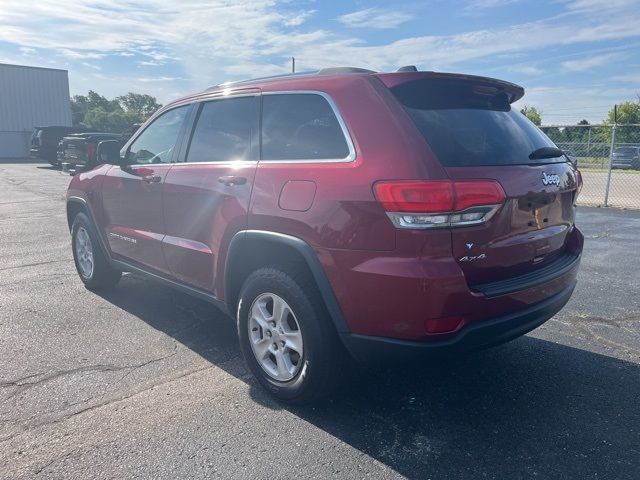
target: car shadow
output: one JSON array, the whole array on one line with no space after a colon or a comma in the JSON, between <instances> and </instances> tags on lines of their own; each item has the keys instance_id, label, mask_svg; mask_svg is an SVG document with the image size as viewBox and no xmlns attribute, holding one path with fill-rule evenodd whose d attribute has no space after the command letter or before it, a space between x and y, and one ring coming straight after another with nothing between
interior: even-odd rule
<instances>
[{"instance_id":1,"label":"car shadow","mask_svg":"<svg viewBox=\"0 0 640 480\"><path fill-rule=\"evenodd\" d=\"M638 478L640 474L640 367L636 364L528 336L502 346L455 360L427 361L376 369L356 368L340 390L323 404L304 407L283 407L267 395L241 366L240 355L233 322L211 305L132 275L126 275L115 290L101 294L106 300L134 315L154 328L169 335L207 360L249 384L253 400L271 409L285 409L409 478L490 478L505 479L528 478Z\"/></svg>"}]
</instances>

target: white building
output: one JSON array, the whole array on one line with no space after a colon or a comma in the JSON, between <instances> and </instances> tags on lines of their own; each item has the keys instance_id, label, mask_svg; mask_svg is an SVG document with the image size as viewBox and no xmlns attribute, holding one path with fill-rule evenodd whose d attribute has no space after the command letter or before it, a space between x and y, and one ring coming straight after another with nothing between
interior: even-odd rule
<instances>
[{"instance_id":1,"label":"white building","mask_svg":"<svg viewBox=\"0 0 640 480\"><path fill-rule=\"evenodd\" d=\"M27 157L29 153L29 140L34 126L48 126L53 125L70 126L72 121L70 108L68 72L65 70L4 64L0 64L0 158Z\"/></svg>"}]
</instances>

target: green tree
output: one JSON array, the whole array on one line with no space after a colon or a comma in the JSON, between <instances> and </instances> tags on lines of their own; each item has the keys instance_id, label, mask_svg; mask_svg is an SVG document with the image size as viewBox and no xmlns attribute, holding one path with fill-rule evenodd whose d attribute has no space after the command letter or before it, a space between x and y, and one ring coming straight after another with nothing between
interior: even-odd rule
<instances>
[{"instance_id":1,"label":"green tree","mask_svg":"<svg viewBox=\"0 0 640 480\"><path fill-rule=\"evenodd\" d=\"M617 124L640 124L640 102L638 103L630 101L627 101L617 105ZM614 107L608 113L604 123L613 124L615 119Z\"/></svg>"},{"instance_id":2,"label":"green tree","mask_svg":"<svg viewBox=\"0 0 640 480\"><path fill-rule=\"evenodd\" d=\"M139 123L143 121L143 117L139 113L131 112L126 112L122 109L118 109L113 111L107 111L101 107L96 107L87 112L83 121L83 125L97 131L101 131L113 133L120 133L135 123Z\"/></svg>"},{"instance_id":3,"label":"green tree","mask_svg":"<svg viewBox=\"0 0 640 480\"><path fill-rule=\"evenodd\" d=\"M83 125L86 114L91 110L97 108L101 108L105 111L109 112L117 110L122 110L117 100L109 100L103 96L94 91L90 90L87 95L76 95L71 98L71 105L73 125Z\"/></svg>"},{"instance_id":4,"label":"green tree","mask_svg":"<svg viewBox=\"0 0 640 480\"><path fill-rule=\"evenodd\" d=\"M555 143L560 143L565 141L565 139L563 135L563 132L557 127L542 127L542 131Z\"/></svg>"},{"instance_id":5,"label":"green tree","mask_svg":"<svg viewBox=\"0 0 640 480\"><path fill-rule=\"evenodd\" d=\"M163 105L158 104L155 97L145 94L141 94L130 92L127 95L116 97L116 100L122 108L128 113L136 113L141 115L146 119L151 115Z\"/></svg>"},{"instance_id":6,"label":"green tree","mask_svg":"<svg viewBox=\"0 0 640 480\"><path fill-rule=\"evenodd\" d=\"M630 101L626 101L617 105L617 122L618 126L616 130L616 143L640 143L640 127L636 126L624 126L630 124L640 124L640 103ZM613 124L616 116L613 107L608 113L604 123ZM606 139L610 142L611 134L611 129L607 129Z\"/></svg>"},{"instance_id":7,"label":"green tree","mask_svg":"<svg viewBox=\"0 0 640 480\"><path fill-rule=\"evenodd\" d=\"M144 121L152 114L161 107L153 96L131 92L126 95L110 100L94 91L90 90L87 95L75 95L70 99L71 105L73 125L87 127L99 131L119 133L129 127L134 123L140 123Z\"/></svg>"},{"instance_id":8,"label":"green tree","mask_svg":"<svg viewBox=\"0 0 640 480\"><path fill-rule=\"evenodd\" d=\"M521 113L524 115L537 126L540 126L542 122L541 117L542 112L540 112L533 106L526 105L521 109Z\"/></svg>"}]
</instances>

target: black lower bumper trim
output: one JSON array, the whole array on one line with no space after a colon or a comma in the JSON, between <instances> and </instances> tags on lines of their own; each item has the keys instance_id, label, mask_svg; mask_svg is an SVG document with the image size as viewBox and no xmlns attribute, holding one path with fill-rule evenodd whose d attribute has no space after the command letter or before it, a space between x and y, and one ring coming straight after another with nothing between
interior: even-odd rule
<instances>
[{"instance_id":1,"label":"black lower bumper trim","mask_svg":"<svg viewBox=\"0 0 640 480\"><path fill-rule=\"evenodd\" d=\"M473 291L484 294L486 297L490 298L515 292L522 291L553 280L576 268L580 261L580 256L570 253L563 253L551 263L539 269L529 273L510 278L488 283L472 285L470 287Z\"/></svg>"},{"instance_id":2,"label":"black lower bumper trim","mask_svg":"<svg viewBox=\"0 0 640 480\"><path fill-rule=\"evenodd\" d=\"M389 358L404 360L422 356L449 356L465 352L482 349L509 341L525 334L541 325L560 311L570 298L575 287L575 282L563 290L543 301L513 313L503 316L478 322L465 327L456 335L445 340L414 341L354 334L342 334L341 337L346 347L355 359L362 362L367 362Z\"/></svg>"}]
</instances>

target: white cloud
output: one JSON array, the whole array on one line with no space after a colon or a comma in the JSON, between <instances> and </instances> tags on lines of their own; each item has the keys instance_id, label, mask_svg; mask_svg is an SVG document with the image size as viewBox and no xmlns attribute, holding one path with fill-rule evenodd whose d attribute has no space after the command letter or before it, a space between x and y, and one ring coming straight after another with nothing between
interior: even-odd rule
<instances>
[{"instance_id":1,"label":"white cloud","mask_svg":"<svg viewBox=\"0 0 640 480\"><path fill-rule=\"evenodd\" d=\"M127 0L107 0L101 5L83 0L67 0L61 9L59 0L28 2L21 0L3 0L0 12L0 40L42 52L60 52L56 59L73 64L111 56L133 57L131 63L146 66L172 65L165 77L145 77L129 80L156 93L167 83L166 94L177 91L190 91L243 76L269 75L289 72L289 57L295 56L300 70L340 65L354 65L380 70L391 70L401 65L414 64L424 69L452 69L467 62L480 59L510 61L528 52L542 52L551 55L567 45L613 40L629 43L629 39L640 38L637 17L637 0L560 0L567 10L559 16L489 30L481 29L448 35L418 35L404 38L399 30L395 41L371 45L351 33L338 33L304 24L314 10L292 10L293 2L238 0L234 2L190 0L148 0L144 4ZM392 28L409 20L411 15L392 9L368 8L338 18L345 25L370 28ZM106 88L105 93L118 88L129 89L128 79L106 80L97 87ZM513 66L511 71L537 76L537 65ZM477 0L476 4L488 7L504 4L506 0ZM73 88L87 90L74 79L72 70L70 77ZM607 15L594 15L600 5L606 9Z\"/></svg>"},{"instance_id":2,"label":"white cloud","mask_svg":"<svg viewBox=\"0 0 640 480\"><path fill-rule=\"evenodd\" d=\"M159 76L157 77L143 77L137 78L135 79L139 82L147 83L156 82L171 82L180 80L184 80L185 79L181 77L171 76Z\"/></svg>"},{"instance_id":3,"label":"white cloud","mask_svg":"<svg viewBox=\"0 0 640 480\"><path fill-rule=\"evenodd\" d=\"M534 65L516 65L514 66L508 67L508 71L516 73L520 73L525 75L529 75L533 76L542 74L545 71Z\"/></svg>"},{"instance_id":4,"label":"white cloud","mask_svg":"<svg viewBox=\"0 0 640 480\"><path fill-rule=\"evenodd\" d=\"M634 84L640 86L640 71L636 71L631 73L613 76L611 79L618 82Z\"/></svg>"},{"instance_id":5,"label":"white cloud","mask_svg":"<svg viewBox=\"0 0 640 480\"><path fill-rule=\"evenodd\" d=\"M104 57L106 55L103 53L93 52L89 51L75 50L64 48L59 51L64 57L75 60L86 59L99 59Z\"/></svg>"},{"instance_id":6,"label":"white cloud","mask_svg":"<svg viewBox=\"0 0 640 480\"><path fill-rule=\"evenodd\" d=\"M464 8L467 10L473 10L490 9L512 4L520 2L522 0L470 0L469 4Z\"/></svg>"},{"instance_id":7,"label":"white cloud","mask_svg":"<svg viewBox=\"0 0 640 480\"><path fill-rule=\"evenodd\" d=\"M369 8L342 15L338 19L339 22L349 27L358 28L364 28L385 29L394 28L412 19L413 16L404 12L385 9L373 8Z\"/></svg>"},{"instance_id":8,"label":"white cloud","mask_svg":"<svg viewBox=\"0 0 640 480\"><path fill-rule=\"evenodd\" d=\"M138 62L138 65L143 66L161 66L165 64L165 62L161 62L153 60L148 60L150 61L142 61Z\"/></svg>"},{"instance_id":9,"label":"white cloud","mask_svg":"<svg viewBox=\"0 0 640 480\"><path fill-rule=\"evenodd\" d=\"M563 69L576 72L579 71L584 71L610 64L614 60L619 59L621 55L615 54L606 54L602 55L591 56L583 59L570 60L560 63Z\"/></svg>"},{"instance_id":10,"label":"white cloud","mask_svg":"<svg viewBox=\"0 0 640 480\"><path fill-rule=\"evenodd\" d=\"M518 109L526 104L535 106L543 112L542 117L543 125L556 124L574 124L583 119L587 119L590 123L595 124L602 122L610 108L615 104L625 100L633 100L637 98L634 88L613 88L609 84L597 87L572 87L540 86L527 89L525 97L514 104Z\"/></svg>"},{"instance_id":11,"label":"white cloud","mask_svg":"<svg viewBox=\"0 0 640 480\"><path fill-rule=\"evenodd\" d=\"M629 8L638 9L638 0L562 0L570 10L586 12L596 12L600 13L609 10L624 10Z\"/></svg>"},{"instance_id":12,"label":"white cloud","mask_svg":"<svg viewBox=\"0 0 640 480\"><path fill-rule=\"evenodd\" d=\"M86 67L91 68L97 70L101 70L102 68L101 66L89 63L90 62L82 62L81 64Z\"/></svg>"}]
</instances>

